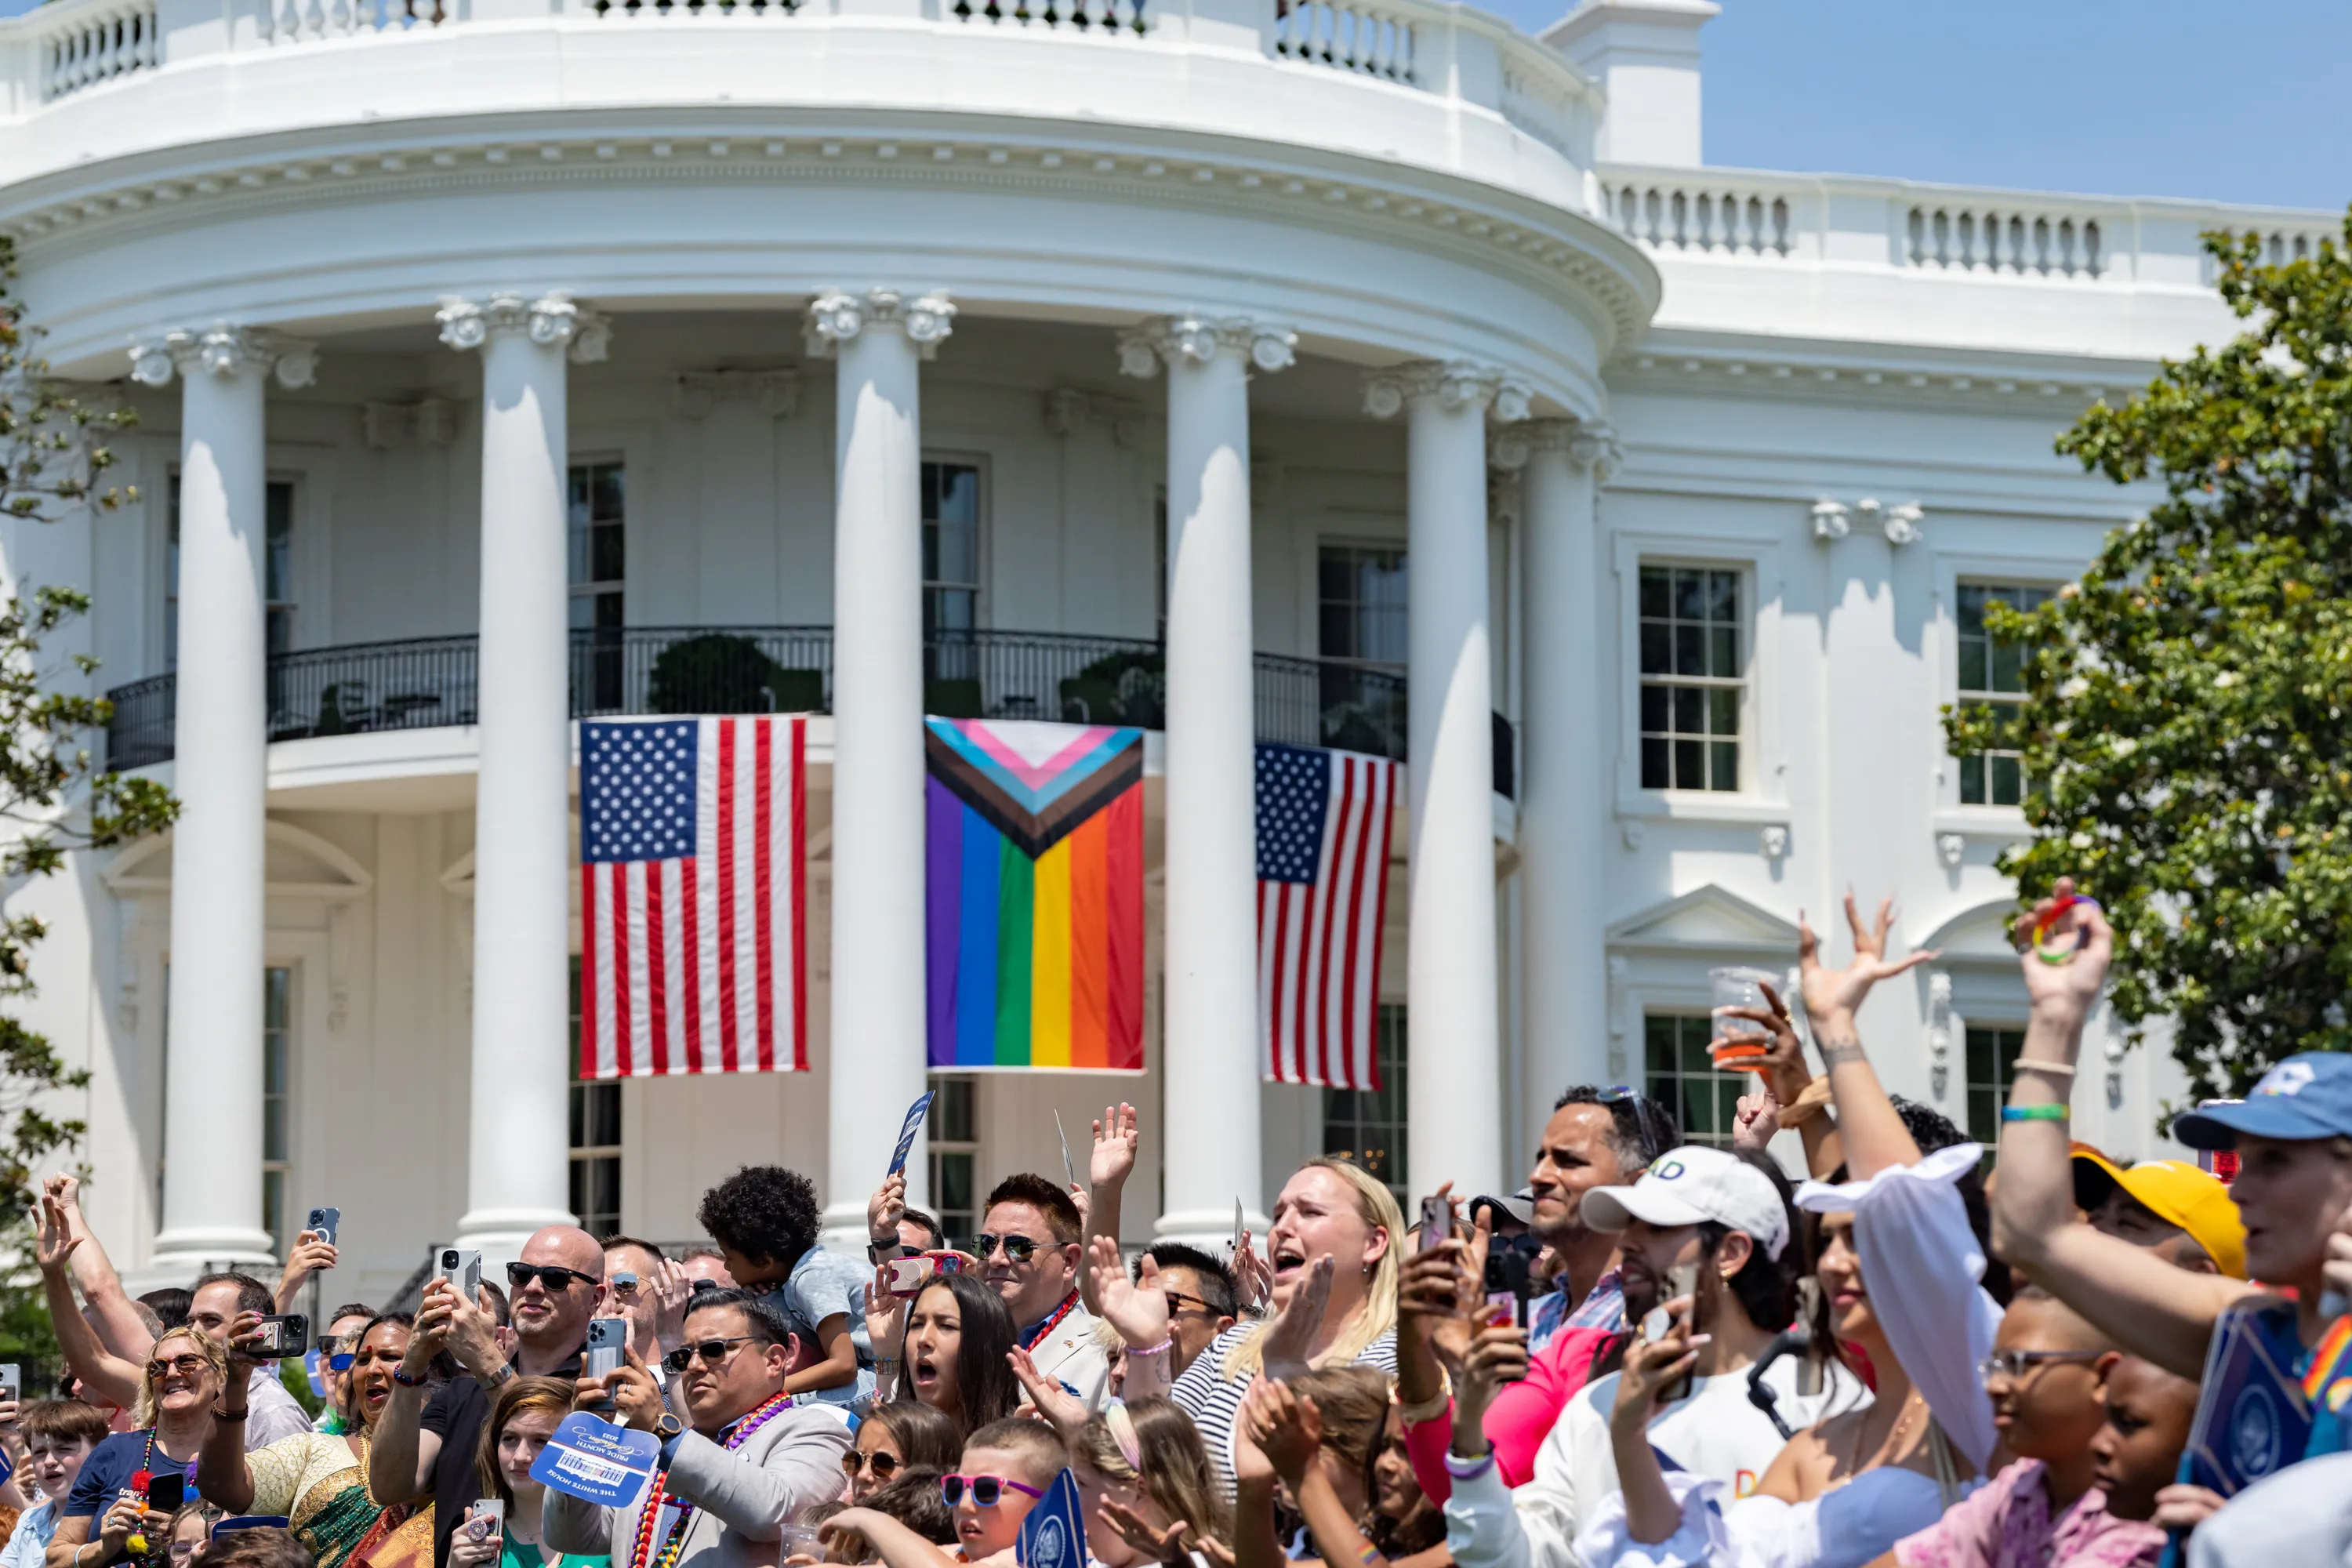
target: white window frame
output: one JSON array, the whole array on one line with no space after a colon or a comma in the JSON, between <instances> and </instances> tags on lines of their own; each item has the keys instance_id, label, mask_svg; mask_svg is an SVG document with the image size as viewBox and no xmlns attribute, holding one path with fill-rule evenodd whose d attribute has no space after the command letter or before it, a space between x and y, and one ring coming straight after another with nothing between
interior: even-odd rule
<instances>
[{"instance_id":1,"label":"white window frame","mask_svg":"<svg viewBox=\"0 0 2352 1568\"><path fill-rule=\"evenodd\" d=\"M1957 833L1964 843L1984 839L1995 847L2023 840L2030 834L2021 806L1961 804L1958 759L1944 747L1941 721L1942 709L1959 702L1958 598L1960 584L2056 589L2080 576L2088 558L2082 553L1958 552L1937 552L1933 557L1934 594L1932 633L1925 641L1932 668L1929 673L1936 697L1936 724L1934 831L1940 837Z\"/></svg>"},{"instance_id":2,"label":"white window frame","mask_svg":"<svg viewBox=\"0 0 2352 1568\"><path fill-rule=\"evenodd\" d=\"M979 498L975 562L976 577L973 624L975 631L991 628L993 595L992 591L993 526L994 465L992 454L971 448L926 447L919 454L919 464L944 464L973 467L979 477ZM932 580L925 578L923 592L929 594Z\"/></svg>"},{"instance_id":3,"label":"white window frame","mask_svg":"<svg viewBox=\"0 0 2352 1568\"><path fill-rule=\"evenodd\" d=\"M1629 531L1612 536L1612 567L1616 584L1618 649L1615 697L1619 742L1614 791L1616 814L1621 817L1787 823L1785 721L1781 702L1781 604L1783 586L1780 545L1768 541ZM1745 604L1746 682L1740 730L1741 781L1737 792L1647 789L1641 783L1639 574L1643 566L1680 566L1739 571Z\"/></svg>"}]
</instances>

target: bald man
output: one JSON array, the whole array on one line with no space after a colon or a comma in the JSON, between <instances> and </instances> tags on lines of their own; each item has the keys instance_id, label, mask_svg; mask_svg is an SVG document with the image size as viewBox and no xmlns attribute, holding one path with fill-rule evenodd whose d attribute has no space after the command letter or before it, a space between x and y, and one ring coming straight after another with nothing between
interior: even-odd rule
<instances>
[{"instance_id":1,"label":"bald man","mask_svg":"<svg viewBox=\"0 0 2352 1568\"><path fill-rule=\"evenodd\" d=\"M575 1226L557 1226L536 1232L507 1268L516 1352L510 1359L501 1352L488 1301L464 1302L446 1280L436 1279L425 1289L406 1355L373 1438L369 1480L374 1498L384 1505L431 1497L436 1505L436 1568L445 1568L454 1526L481 1492L475 1458L495 1389L516 1375L553 1376L571 1383L580 1376L588 1325L604 1299L604 1250L594 1238ZM446 1347L465 1373L425 1399L426 1366Z\"/></svg>"}]
</instances>

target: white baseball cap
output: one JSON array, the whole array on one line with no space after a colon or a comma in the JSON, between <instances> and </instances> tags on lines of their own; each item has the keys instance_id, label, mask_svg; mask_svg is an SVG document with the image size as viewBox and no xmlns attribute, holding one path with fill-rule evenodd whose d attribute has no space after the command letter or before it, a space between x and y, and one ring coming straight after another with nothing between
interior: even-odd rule
<instances>
[{"instance_id":1,"label":"white baseball cap","mask_svg":"<svg viewBox=\"0 0 2352 1568\"><path fill-rule=\"evenodd\" d=\"M1769 1177L1728 1152L1704 1146L1684 1145L1661 1154L1633 1185L1598 1186L1583 1194L1580 1213L1584 1223L1596 1232L1621 1232L1637 1218L1657 1226L1677 1226L1712 1221L1744 1233L1762 1246L1769 1258L1779 1259L1790 1236L1786 1207Z\"/></svg>"}]
</instances>

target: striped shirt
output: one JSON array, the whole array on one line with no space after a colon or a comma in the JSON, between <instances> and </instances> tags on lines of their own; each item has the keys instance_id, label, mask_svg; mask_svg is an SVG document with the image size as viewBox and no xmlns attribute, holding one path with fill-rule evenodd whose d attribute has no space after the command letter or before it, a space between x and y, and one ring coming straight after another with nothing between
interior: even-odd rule
<instances>
[{"instance_id":1,"label":"striped shirt","mask_svg":"<svg viewBox=\"0 0 2352 1568\"><path fill-rule=\"evenodd\" d=\"M1222 1496L1230 1501L1235 1494L1233 1436L1238 1411L1252 1379L1245 1376L1223 1376L1221 1370L1229 1351L1245 1336L1258 1330L1261 1324L1248 1321L1223 1331L1198 1356L1171 1389L1171 1399L1192 1418L1216 1474ZM1377 1371L1393 1380L1397 1371L1394 1331L1381 1334L1358 1355L1353 1364Z\"/></svg>"}]
</instances>

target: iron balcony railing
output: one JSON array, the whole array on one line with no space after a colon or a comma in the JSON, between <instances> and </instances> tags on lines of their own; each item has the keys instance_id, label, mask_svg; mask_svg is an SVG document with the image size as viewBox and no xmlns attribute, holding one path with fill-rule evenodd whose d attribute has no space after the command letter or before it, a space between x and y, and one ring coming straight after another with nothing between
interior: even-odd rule
<instances>
[{"instance_id":1,"label":"iron balcony railing","mask_svg":"<svg viewBox=\"0 0 2352 1568\"><path fill-rule=\"evenodd\" d=\"M570 634L570 687L572 716L831 710L833 637L830 626L583 629ZM925 710L932 714L1164 727L1164 654L1156 640L987 629L930 633L924 643ZM272 655L267 667L270 737L276 741L476 722L477 637L464 635L375 642ZM1401 760L1407 754L1406 679L1399 672L1340 662L1261 653L1255 656L1255 731L1261 739L1360 751ZM166 673L112 689L108 765L127 770L169 760L174 752L175 677ZM1496 790L1513 795L1512 728L1495 715Z\"/></svg>"}]
</instances>

